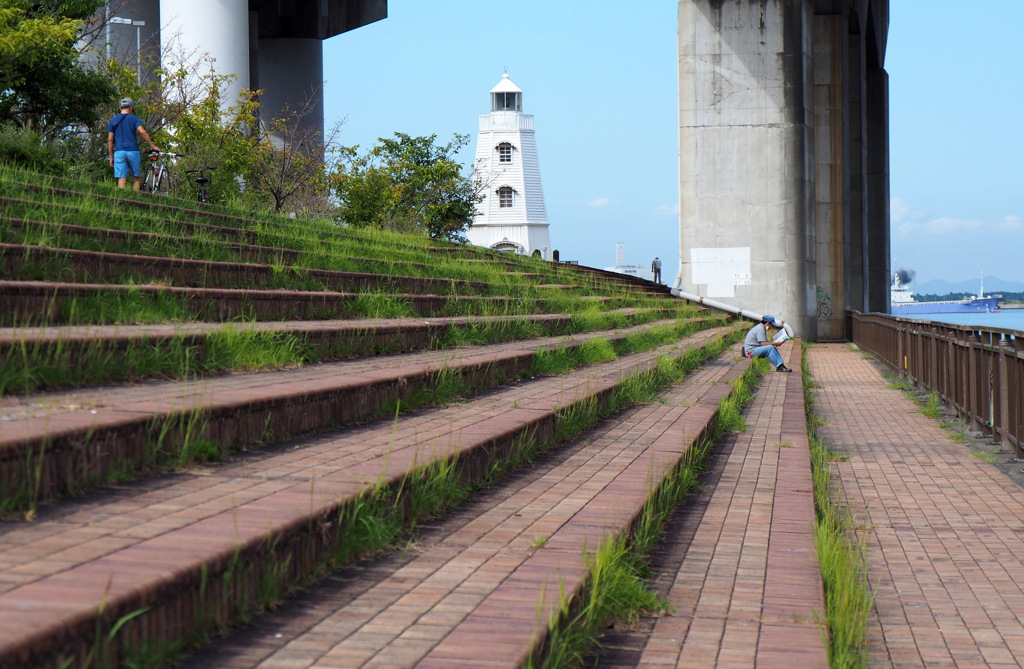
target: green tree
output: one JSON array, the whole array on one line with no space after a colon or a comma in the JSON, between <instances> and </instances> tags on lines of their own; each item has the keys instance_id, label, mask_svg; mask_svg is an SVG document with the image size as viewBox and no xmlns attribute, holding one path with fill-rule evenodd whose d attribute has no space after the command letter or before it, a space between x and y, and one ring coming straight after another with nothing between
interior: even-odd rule
<instances>
[{"instance_id":1,"label":"green tree","mask_svg":"<svg viewBox=\"0 0 1024 669\"><path fill-rule=\"evenodd\" d=\"M362 156L357 154L358 147L343 150L341 162L331 177L332 190L339 202L340 216L345 223L356 226L372 226L403 231L424 233L433 238L454 241L465 241L464 233L471 224L482 195L475 181L462 175L462 166L453 157L468 141L468 135L454 135L452 141L444 145L435 145L436 135L416 137L396 132L394 139L379 138L379 144Z\"/></svg>"},{"instance_id":2,"label":"green tree","mask_svg":"<svg viewBox=\"0 0 1024 669\"><path fill-rule=\"evenodd\" d=\"M80 60L82 44L89 44L97 33L97 23L92 17L104 3L100 0L0 0L0 120L10 122L20 127L32 129L45 139L52 139L73 124L91 125L97 119L101 107L116 96L111 80L101 72L83 67Z\"/></svg>"},{"instance_id":3,"label":"green tree","mask_svg":"<svg viewBox=\"0 0 1024 669\"><path fill-rule=\"evenodd\" d=\"M331 146L340 129L339 123L324 138L317 124L308 123L315 110L309 102L297 110L285 109L279 117L261 119L259 99L262 92L244 90L231 107L224 93L235 75L217 74L214 60L207 55L185 51L175 39L164 48L163 63L148 65L154 75L140 78L130 64L111 59L107 63L107 71L122 93L137 100L136 111L158 145L166 150L182 154L175 162L173 192L182 197L191 197L197 188L185 170L213 167L207 189L212 201L236 200L254 209L314 211L322 216L330 213L324 177L324 149Z\"/></svg>"},{"instance_id":4,"label":"green tree","mask_svg":"<svg viewBox=\"0 0 1024 669\"><path fill-rule=\"evenodd\" d=\"M165 47L163 63L144 63L143 68L152 74L140 78L131 65L112 58L106 62L106 73L115 82L119 95L130 97L136 102L135 111L156 144L165 151L184 155L173 160L171 192L183 198L194 197L197 187L187 170L211 167L215 168L207 188L211 200L221 202L237 199L240 195L241 177L248 172L256 159L255 148L258 144L254 129L258 127L258 105L255 92L243 90L236 101L228 101L225 93L235 76L216 73L214 60L207 55L186 52L172 39ZM106 146L106 117L94 127L94 133Z\"/></svg>"},{"instance_id":5,"label":"green tree","mask_svg":"<svg viewBox=\"0 0 1024 669\"><path fill-rule=\"evenodd\" d=\"M254 150L258 143L251 130L257 125L258 105L249 91L243 90L235 104L227 109L221 106L222 90L227 78L213 73L203 79L206 94L197 97L194 104L176 109L174 125L165 125L161 131L168 136L170 149L185 155L178 161L174 191L185 198L194 195L196 187L184 171L210 167L216 171L208 176L211 180L207 188L211 200L224 202L240 195L241 179L251 168L256 158Z\"/></svg>"},{"instance_id":6,"label":"green tree","mask_svg":"<svg viewBox=\"0 0 1024 669\"><path fill-rule=\"evenodd\" d=\"M323 135L316 117L318 111L311 98L299 109L284 108L279 116L264 120L260 125L260 134L253 146L253 160L246 175L246 189L252 191L252 196L262 197L274 212L279 212L285 209L306 211L321 215L329 213L325 160L325 155L337 149L335 143L343 124L342 120L336 123Z\"/></svg>"}]
</instances>

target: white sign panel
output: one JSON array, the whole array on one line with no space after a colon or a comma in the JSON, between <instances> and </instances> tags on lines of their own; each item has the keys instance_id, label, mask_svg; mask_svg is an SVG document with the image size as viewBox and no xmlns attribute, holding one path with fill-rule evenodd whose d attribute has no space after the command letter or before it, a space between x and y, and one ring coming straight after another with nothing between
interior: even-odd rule
<instances>
[{"instance_id":1,"label":"white sign panel","mask_svg":"<svg viewBox=\"0 0 1024 669\"><path fill-rule=\"evenodd\" d=\"M735 285L750 285L752 280L751 272L750 247L729 247L725 248L691 248L691 280L693 284L706 284L706 291L701 291L704 296L712 298L735 297Z\"/></svg>"}]
</instances>

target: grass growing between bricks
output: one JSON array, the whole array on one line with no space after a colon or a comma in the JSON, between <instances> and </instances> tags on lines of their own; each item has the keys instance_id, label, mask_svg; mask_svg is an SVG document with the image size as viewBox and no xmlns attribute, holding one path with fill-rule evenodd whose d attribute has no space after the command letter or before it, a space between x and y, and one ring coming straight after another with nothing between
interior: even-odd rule
<instances>
[{"instance_id":1,"label":"grass growing between bricks","mask_svg":"<svg viewBox=\"0 0 1024 669\"><path fill-rule=\"evenodd\" d=\"M881 374L887 381L887 387L901 391L905 397L917 405L921 414L938 422L940 426L947 432L951 440L970 446L967 431L966 421L954 410L949 413L941 395L936 391L932 391L925 394L921 393L916 383L911 379L903 376L886 365L878 367ZM972 455L983 461L990 463L996 462L998 458L993 454L971 447ZM852 350L859 351L865 359L875 359L857 347Z\"/></svg>"},{"instance_id":2,"label":"grass growing between bricks","mask_svg":"<svg viewBox=\"0 0 1024 669\"><path fill-rule=\"evenodd\" d=\"M41 483L51 467L48 461L50 446L45 443L37 449L28 449L19 475L0 491L0 518L11 517L24 512L34 517L39 505L59 495L75 495L99 485L125 481L147 475L186 468L194 464L218 460L234 450L248 446L244 443L235 448L217 443L208 436L209 418L203 408L198 410L155 416L145 428L145 449L138 457L127 456L99 471L91 471L85 478L70 470L60 473L62 493L46 492ZM459 370L443 367L434 373L409 397L386 402L380 410L369 410L359 420L368 420L399 411L405 411L421 406L437 406L449 404L481 388ZM575 347L558 348L558 374L581 366L595 364L616 358L613 345L606 339L599 338ZM659 328L657 337L643 339L649 349L687 336L698 329L694 323L682 322ZM552 373L549 362L539 362L545 357L539 351L528 369L521 373L525 377ZM271 443L294 435L276 433L269 413L259 443ZM687 351L682 359L695 366L707 357L698 350ZM513 380L504 378L491 378L490 385ZM739 334L734 329L727 338L732 342ZM84 436L82 447L87 446L92 434Z\"/></svg>"},{"instance_id":3,"label":"grass growing between bricks","mask_svg":"<svg viewBox=\"0 0 1024 669\"><path fill-rule=\"evenodd\" d=\"M581 402L556 414L554 429L546 436L528 430L502 453L491 454L488 470L457 457L448 457L412 470L393 482L383 477L369 482L361 494L322 514L313 509L314 480L310 481L311 510L300 536L292 536L288 546L275 535L255 546L239 547L225 565L204 564L193 596L206 603L183 637L143 643L148 622L145 613L111 611L97 626L95 637L96 669L118 666L170 666L180 661L185 652L232 627L245 623L262 610L270 609L295 589L324 577L335 568L352 561L400 548L415 530L417 523L458 505L482 485L486 485L547 450L633 402L637 397L652 397L659 388L675 383L708 359L716 357L743 334L738 330L680 356L661 356L654 370L624 378L620 386L630 386L620 392L612 391L607 402ZM615 583L617 592L626 587L639 597L632 605L638 610L654 600L644 594L637 578L620 574L615 547L608 547L594 565L602 583ZM682 492L662 486L657 492L659 515L643 516L636 525L645 537L661 526L675 498L694 486L696 479L695 470L673 485ZM723 408L715 425L716 434L732 425L726 417L739 411ZM687 467L696 468L704 455L686 456ZM637 562L637 575L642 574L642 564ZM653 536L640 545L652 545ZM723 400L723 407L737 398ZM594 603L593 611L606 604Z\"/></svg>"},{"instance_id":4,"label":"grass growing between bricks","mask_svg":"<svg viewBox=\"0 0 1024 669\"><path fill-rule=\"evenodd\" d=\"M431 276L482 282L493 286L505 294L537 295L538 276L553 277L550 263L527 258L486 253L417 236L385 231L341 226L328 219L291 219L212 209L195 210L190 203L169 199L157 201L138 194L83 183L63 185L79 189L77 193L63 189L59 181L0 164L0 204L6 224L0 223L0 241L59 249L68 246L83 250L219 261L252 261L251 254L256 247L272 254L263 256L258 262L280 265L282 286L295 285L303 269L376 272L382 276ZM573 278L582 294L594 294L594 284L615 291L613 282ZM87 239L76 233L74 242L66 238L69 226L129 234L95 235ZM273 251L283 251L294 260L274 259ZM495 258L491 261L466 263L465 258ZM298 277L288 277L289 270L298 271Z\"/></svg>"},{"instance_id":5,"label":"grass growing between bricks","mask_svg":"<svg viewBox=\"0 0 1024 669\"><path fill-rule=\"evenodd\" d=\"M813 380L807 364L805 344L802 363L805 407L810 445L816 517L815 538L824 587L826 604L826 645L831 669L859 669L868 667L867 627L869 614L874 604L874 596L867 579L867 539L859 532L848 511L834 501L834 486L831 479L832 462L841 457L829 449L817 432L822 421L812 412L815 402L812 387L820 387Z\"/></svg>"},{"instance_id":6,"label":"grass growing between bricks","mask_svg":"<svg viewBox=\"0 0 1024 669\"><path fill-rule=\"evenodd\" d=\"M766 359L755 359L741 378L734 380L732 392L722 399L710 428L699 441L686 451L674 469L651 493L647 503L627 533L609 539L594 553L586 557L589 576L585 591L579 597L562 594L560 610L549 619L548 638L544 646L535 652L527 666L531 668L557 669L580 666L598 642L600 636L612 621L635 623L642 614L664 611L670 604L646 585L646 563L672 510L699 486L699 473L705 469L707 456L712 446L725 432L746 430L741 409L753 398L753 392L770 366ZM672 369L659 365L656 376L662 380L638 384L656 392L656 388L680 382L692 363L681 359Z\"/></svg>"},{"instance_id":7,"label":"grass growing between bricks","mask_svg":"<svg viewBox=\"0 0 1024 669\"><path fill-rule=\"evenodd\" d=\"M200 334L131 339L121 341L101 339L39 341L26 336L16 341L0 344L0 395L149 379L195 378L227 372L249 372L290 367L360 355L378 355L411 349L396 338L395 344L375 343L373 347L355 350L344 338L327 345L304 332L260 330L252 323L229 323L213 331ZM581 319L571 315L562 324L545 326L527 317L449 325L428 347L437 349L486 344L564 334L570 334L644 324L664 316L665 309L649 309L627 316L619 312L598 312ZM694 308L672 310L681 318L694 315ZM724 324L725 318L711 318L704 325ZM620 353L644 350L624 345L619 348Z\"/></svg>"},{"instance_id":8,"label":"grass growing between bricks","mask_svg":"<svg viewBox=\"0 0 1024 669\"><path fill-rule=\"evenodd\" d=\"M99 340L79 342L66 339L45 343L25 338L0 347L0 395L154 378L194 378L229 371L244 372L301 365L313 361L303 337L287 332L257 331L250 326L229 324L217 330L197 337L176 336L157 339L141 339L129 341L122 345Z\"/></svg>"}]
</instances>

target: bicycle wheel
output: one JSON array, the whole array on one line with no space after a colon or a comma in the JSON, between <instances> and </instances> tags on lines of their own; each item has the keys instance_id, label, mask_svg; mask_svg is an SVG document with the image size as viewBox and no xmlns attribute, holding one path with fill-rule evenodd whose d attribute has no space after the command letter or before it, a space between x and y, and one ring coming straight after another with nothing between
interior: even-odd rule
<instances>
[{"instance_id":1,"label":"bicycle wheel","mask_svg":"<svg viewBox=\"0 0 1024 669\"><path fill-rule=\"evenodd\" d=\"M150 193L155 192L156 188L155 187L157 176L153 169L148 169L147 168L142 190Z\"/></svg>"},{"instance_id":2,"label":"bicycle wheel","mask_svg":"<svg viewBox=\"0 0 1024 669\"><path fill-rule=\"evenodd\" d=\"M156 192L165 195L170 191L171 185L171 173L167 170L161 170L157 184Z\"/></svg>"}]
</instances>

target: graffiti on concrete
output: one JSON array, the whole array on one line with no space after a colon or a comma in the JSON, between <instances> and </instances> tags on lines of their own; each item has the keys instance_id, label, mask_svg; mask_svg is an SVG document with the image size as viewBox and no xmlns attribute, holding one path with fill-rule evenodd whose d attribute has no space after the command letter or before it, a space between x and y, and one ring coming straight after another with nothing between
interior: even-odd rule
<instances>
[{"instance_id":1,"label":"graffiti on concrete","mask_svg":"<svg viewBox=\"0 0 1024 669\"><path fill-rule=\"evenodd\" d=\"M817 320L828 320L832 318L832 311L831 298L829 294L823 290L821 286L816 286Z\"/></svg>"}]
</instances>

